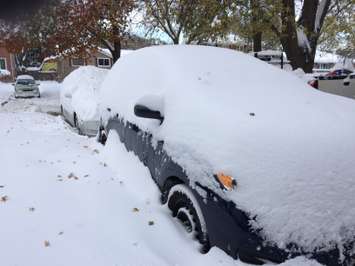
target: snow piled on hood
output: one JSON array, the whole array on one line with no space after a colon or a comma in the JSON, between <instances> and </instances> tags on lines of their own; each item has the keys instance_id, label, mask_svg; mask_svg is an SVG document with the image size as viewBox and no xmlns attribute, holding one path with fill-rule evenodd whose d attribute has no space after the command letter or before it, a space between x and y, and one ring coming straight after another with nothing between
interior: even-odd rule
<instances>
[{"instance_id":1,"label":"snow piled on hood","mask_svg":"<svg viewBox=\"0 0 355 266\"><path fill-rule=\"evenodd\" d=\"M68 93L72 94L71 104L76 113L81 120L86 121L98 119L98 91L105 77L109 70L99 68L92 66L83 66L85 67L80 67L67 76L62 83L61 95Z\"/></svg>"},{"instance_id":2,"label":"snow piled on hood","mask_svg":"<svg viewBox=\"0 0 355 266\"><path fill-rule=\"evenodd\" d=\"M355 234L355 163L355 125L354 120L355 104L353 100L328 94L312 89L295 75L278 69L247 55L227 49L196 46L166 46L141 49L121 59L113 68L103 83L101 98L103 108L111 107L113 115L117 113L146 130L153 132L156 138L164 140L165 148L170 156L184 168L192 181L198 181L211 188L228 200L233 200L239 208L256 217L252 226L261 230L262 237L284 249L288 243L296 243L307 251L323 247L328 248L343 244L353 239ZM144 95L155 95L163 98L164 121L161 126L155 121L134 117L133 107ZM234 191L222 192L211 175L221 172L233 176L239 183Z\"/></svg>"}]
</instances>

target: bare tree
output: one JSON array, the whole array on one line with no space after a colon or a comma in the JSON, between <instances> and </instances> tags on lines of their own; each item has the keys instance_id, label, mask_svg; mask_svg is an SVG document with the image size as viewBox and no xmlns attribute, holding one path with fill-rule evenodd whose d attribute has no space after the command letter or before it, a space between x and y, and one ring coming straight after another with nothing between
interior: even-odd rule
<instances>
[{"instance_id":1,"label":"bare tree","mask_svg":"<svg viewBox=\"0 0 355 266\"><path fill-rule=\"evenodd\" d=\"M187 43L199 43L208 41L220 36L225 28L226 9L227 5L225 1L211 0L143 0L144 5L143 8L145 16L144 23L153 31L158 29L166 34L171 39L174 44L178 44L183 41Z\"/></svg>"}]
</instances>

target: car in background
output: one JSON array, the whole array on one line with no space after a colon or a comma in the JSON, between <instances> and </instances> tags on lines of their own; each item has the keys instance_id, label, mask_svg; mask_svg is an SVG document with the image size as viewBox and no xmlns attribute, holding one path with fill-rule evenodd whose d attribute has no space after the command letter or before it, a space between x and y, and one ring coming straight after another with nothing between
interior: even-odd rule
<instances>
[{"instance_id":1,"label":"car in background","mask_svg":"<svg viewBox=\"0 0 355 266\"><path fill-rule=\"evenodd\" d=\"M32 76L28 75L21 75L16 78L16 80L14 84L13 83L15 92L14 94L15 98L21 98L36 97L40 98L39 82L36 82L34 78Z\"/></svg>"},{"instance_id":2,"label":"car in background","mask_svg":"<svg viewBox=\"0 0 355 266\"><path fill-rule=\"evenodd\" d=\"M100 89L101 122L98 140L113 150L120 140L129 152L133 152L149 170L153 179L160 189L162 201L187 231L200 243L202 252L208 252L210 247L217 246L233 257L249 263L262 264L266 261L280 263L291 257L303 255L313 258L326 265L353 265L355 252L354 246L355 210L355 167L353 161L355 157L354 125L355 102L349 99L332 96L312 89L299 78L247 55L228 49L199 46L159 46L138 50L117 62L105 79ZM255 79L256 72L260 78Z\"/></svg>"},{"instance_id":3,"label":"car in background","mask_svg":"<svg viewBox=\"0 0 355 266\"><path fill-rule=\"evenodd\" d=\"M98 91L103 80L109 70L99 68L92 66L84 66L75 70L67 76L61 84L60 103L61 113L66 121L75 128L77 128L80 134L91 136L96 136L99 126L98 101Z\"/></svg>"},{"instance_id":4,"label":"car in background","mask_svg":"<svg viewBox=\"0 0 355 266\"><path fill-rule=\"evenodd\" d=\"M351 80L354 76L353 72L347 69L339 69L330 72L324 76L320 76L308 82L308 84L315 88L324 92L355 99L355 88Z\"/></svg>"},{"instance_id":5,"label":"car in background","mask_svg":"<svg viewBox=\"0 0 355 266\"><path fill-rule=\"evenodd\" d=\"M343 84L344 86L348 86L352 88L354 91L355 89L355 73L350 74L347 78L344 79Z\"/></svg>"}]
</instances>

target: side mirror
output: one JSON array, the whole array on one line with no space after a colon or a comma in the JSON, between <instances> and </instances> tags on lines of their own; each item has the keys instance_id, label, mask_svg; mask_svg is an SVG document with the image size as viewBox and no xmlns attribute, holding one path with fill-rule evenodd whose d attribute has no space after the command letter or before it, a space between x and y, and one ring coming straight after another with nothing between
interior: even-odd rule
<instances>
[{"instance_id":1,"label":"side mirror","mask_svg":"<svg viewBox=\"0 0 355 266\"><path fill-rule=\"evenodd\" d=\"M40 85L40 82L38 81L36 81L36 85Z\"/></svg>"},{"instance_id":2,"label":"side mirror","mask_svg":"<svg viewBox=\"0 0 355 266\"><path fill-rule=\"evenodd\" d=\"M343 84L345 86L349 86L350 84L350 76L348 76L348 77L344 79Z\"/></svg>"},{"instance_id":3,"label":"side mirror","mask_svg":"<svg viewBox=\"0 0 355 266\"><path fill-rule=\"evenodd\" d=\"M161 124L164 120L164 118L159 111L149 109L149 108L143 105L139 104L136 104L134 108L134 112L137 117L145 118L156 119L160 121Z\"/></svg>"}]
</instances>

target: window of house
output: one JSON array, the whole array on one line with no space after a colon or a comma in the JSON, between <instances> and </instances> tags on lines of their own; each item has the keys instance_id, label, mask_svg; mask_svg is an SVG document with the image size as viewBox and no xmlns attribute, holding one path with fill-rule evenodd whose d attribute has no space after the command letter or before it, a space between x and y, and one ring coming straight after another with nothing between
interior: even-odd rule
<instances>
[{"instance_id":1,"label":"window of house","mask_svg":"<svg viewBox=\"0 0 355 266\"><path fill-rule=\"evenodd\" d=\"M4 70L8 69L6 67L6 59L4 58L0 58L0 69Z\"/></svg>"},{"instance_id":2,"label":"window of house","mask_svg":"<svg viewBox=\"0 0 355 266\"><path fill-rule=\"evenodd\" d=\"M100 67L111 67L111 62L109 58L98 58L97 61L97 66Z\"/></svg>"},{"instance_id":3,"label":"window of house","mask_svg":"<svg viewBox=\"0 0 355 266\"><path fill-rule=\"evenodd\" d=\"M85 60L82 58L72 58L71 60L72 66L84 66L85 64Z\"/></svg>"}]
</instances>

